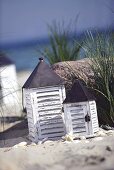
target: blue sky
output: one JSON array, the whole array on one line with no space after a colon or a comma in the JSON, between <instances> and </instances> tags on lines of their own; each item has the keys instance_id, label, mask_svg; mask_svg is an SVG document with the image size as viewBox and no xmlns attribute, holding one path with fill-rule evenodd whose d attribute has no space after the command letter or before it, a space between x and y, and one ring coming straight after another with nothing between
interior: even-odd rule
<instances>
[{"instance_id":1,"label":"blue sky","mask_svg":"<svg viewBox=\"0 0 114 170\"><path fill-rule=\"evenodd\" d=\"M74 20L78 14L78 19L76 25L76 30L79 31L85 30L91 28L101 28L101 29L112 26L113 28L114 24L114 14L112 11L114 8L114 0L0 0L0 45L11 43L27 41L44 38L47 37L48 33L47 25L45 24L51 24L53 20L60 21L64 20L67 23L69 23L71 19Z\"/></svg>"}]
</instances>

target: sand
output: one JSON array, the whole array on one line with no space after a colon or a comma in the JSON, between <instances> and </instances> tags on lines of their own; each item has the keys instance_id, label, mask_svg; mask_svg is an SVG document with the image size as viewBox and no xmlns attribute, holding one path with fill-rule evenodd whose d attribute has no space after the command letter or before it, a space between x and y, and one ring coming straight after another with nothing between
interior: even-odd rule
<instances>
[{"instance_id":1,"label":"sand","mask_svg":"<svg viewBox=\"0 0 114 170\"><path fill-rule=\"evenodd\" d=\"M22 132L28 129L23 129L19 130L18 128L17 133L21 135L20 137L7 139L6 138L5 145L3 145L3 141L0 141L0 170L70 170L79 170L77 169L82 170L82 169L87 170L114 170L114 130L112 131L100 131L98 135L96 137L88 139L78 140L69 141L65 141L61 139L57 141L52 141L48 140L43 143L35 144L29 141L27 138L28 137L26 133L25 134ZM8 135L10 136L11 131Z\"/></svg>"}]
</instances>

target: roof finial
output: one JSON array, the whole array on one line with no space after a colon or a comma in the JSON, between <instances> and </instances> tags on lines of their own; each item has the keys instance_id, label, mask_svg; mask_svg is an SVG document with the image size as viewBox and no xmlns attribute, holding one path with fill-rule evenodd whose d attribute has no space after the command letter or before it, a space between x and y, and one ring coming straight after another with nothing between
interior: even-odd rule
<instances>
[{"instance_id":1,"label":"roof finial","mask_svg":"<svg viewBox=\"0 0 114 170\"><path fill-rule=\"evenodd\" d=\"M41 62L43 62L43 57L40 57L39 60Z\"/></svg>"}]
</instances>

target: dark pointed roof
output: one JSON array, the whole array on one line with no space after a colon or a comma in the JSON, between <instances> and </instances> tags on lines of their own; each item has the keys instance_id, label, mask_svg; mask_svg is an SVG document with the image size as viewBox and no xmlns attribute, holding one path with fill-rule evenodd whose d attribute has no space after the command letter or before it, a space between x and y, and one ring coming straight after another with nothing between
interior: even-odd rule
<instances>
[{"instance_id":1,"label":"dark pointed roof","mask_svg":"<svg viewBox=\"0 0 114 170\"><path fill-rule=\"evenodd\" d=\"M38 59L40 60L36 67L33 71L32 73L23 86L23 88L36 88L50 86L55 86L59 85L64 84L63 79L58 75L50 68L48 64L46 64L44 60L42 58Z\"/></svg>"},{"instance_id":2,"label":"dark pointed roof","mask_svg":"<svg viewBox=\"0 0 114 170\"><path fill-rule=\"evenodd\" d=\"M0 67L9 65L14 64L13 61L4 55L0 54Z\"/></svg>"},{"instance_id":3,"label":"dark pointed roof","mask_svg":"<svg viewBox=\"0 0 114 170\"><path fill-rule=\"evenodd\" d=\"M95 100L95 98L89 91L86 86L83 85L80 80L76 80L67 96L66 95L66 100L65 98L64 103L71 103L82 102L91 100Z\"/></svg>"}]
</instances>

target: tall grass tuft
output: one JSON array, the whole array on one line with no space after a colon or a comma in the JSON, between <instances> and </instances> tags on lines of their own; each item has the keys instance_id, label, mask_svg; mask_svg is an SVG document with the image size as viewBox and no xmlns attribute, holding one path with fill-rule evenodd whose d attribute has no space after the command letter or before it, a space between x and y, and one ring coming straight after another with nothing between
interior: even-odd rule
<instances>
[{"instance_id":1,"label":"tall grass tuft","mask_svg":"<svg viewBox=\"0 0 114 170\"><path fill-rule=\"evenodd\" d=\"M53 64L57 62L66 61L76 60L79 56L79 54L81 47L79 44L75 43L74 39L77 37L71 37L71 34L73 34L71 30L70 25L69 25L65 27L64 22L62 24L54 22L53 21L53 25L48 25L49 33L49 37L50 47L45 48L42 52L43 56L44 56L49 60L50 64Z\"/></svg>"},{"instance_id":2,"label":"tall grass tuft","mask_svg":"<svg viewBox=\"0 0 114 170\"><path fill-rule=\"evenodd\" d=\"M94 37L93 34L90 30L90 32L87 32L86 37L84 41L84 45L83 48L87 57L89 57L92 63L91 66L92 72L93 70L95 83L93 87L93 88L96 92L101 94L107 99L109 106L109 111L107 111L102 108L100 108L100 117L103 121L103 122L114 126L114 41L113 36L110 35L112 34L100 34L98 31Z\"/></svg>"}]
</instances>

